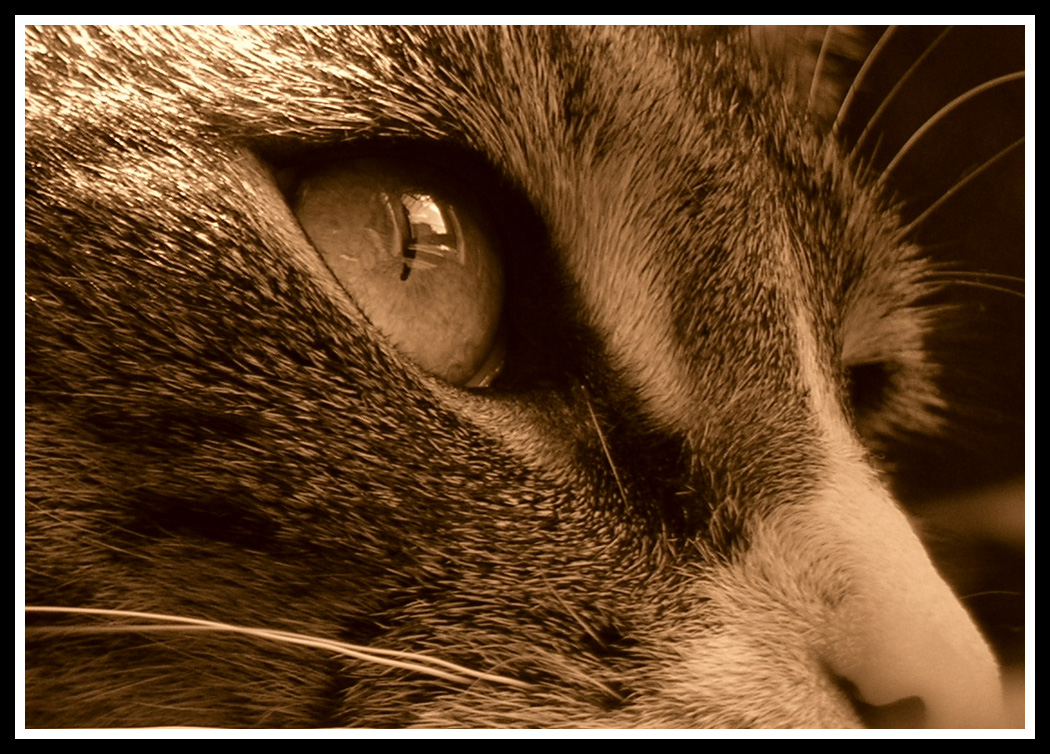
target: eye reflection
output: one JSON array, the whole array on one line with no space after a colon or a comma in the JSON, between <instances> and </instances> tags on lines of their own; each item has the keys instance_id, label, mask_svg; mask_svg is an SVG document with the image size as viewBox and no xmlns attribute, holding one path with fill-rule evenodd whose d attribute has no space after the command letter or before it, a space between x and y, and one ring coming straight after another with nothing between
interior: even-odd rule
<instances>
[{"instance_id":1,"label":"eye reflection","mask_svg":"<svg viewBox=\"0 0 1050 754\"><path fill-rule=\"evenodd\" d=\"M465 251L462 245L462 229L454 209L431 195L422 193L405 193L400 196L400 213L388 196L384 195L391 218L400 233L403 242L401 253L403 261L399 280L406 281L413 269L433 269L435 261L428 261L427 254L439 261L454 261L462 265L465 261Z\"/></svg>"}]
</instances>

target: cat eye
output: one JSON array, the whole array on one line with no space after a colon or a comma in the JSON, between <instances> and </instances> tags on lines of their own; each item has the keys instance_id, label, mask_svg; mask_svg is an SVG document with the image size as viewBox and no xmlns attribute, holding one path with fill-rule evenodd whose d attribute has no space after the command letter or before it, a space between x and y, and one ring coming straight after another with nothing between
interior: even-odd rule
<instances>
[{"instance_id":1,"label":"cat eye","mask_svg":"<svg viewBox=\"0 0 1050 754\"><path fill-rule=\"evenodd\" d=\"M363 157L342 159L307 172L300 179L292 201L293 210L305 232L339 282L374 325L402 353L426 371L456 386L479 387L488 385L499 373L504 356L500 329L504 282L501 260L478 205L435 170L408 160Z\"/></svg>"}]
</instances>

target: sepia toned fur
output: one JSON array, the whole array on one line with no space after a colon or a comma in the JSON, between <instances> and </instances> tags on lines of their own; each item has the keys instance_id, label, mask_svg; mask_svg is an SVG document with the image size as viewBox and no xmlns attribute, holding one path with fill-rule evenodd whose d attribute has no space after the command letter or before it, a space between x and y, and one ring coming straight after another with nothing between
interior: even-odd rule
<instances>
[{"instance_id":1,"label":"sepia toned fur","mask_svg":"<svg viewBox=\"0 0 1050 754\"><path fill-rule=\"evenodd\" d=\"M1011 98L979 145L920 126L963 91L1017 72L1018 36L840 30L599 28L36 27L25 30L26 233L26 725L33 727L204 726L255 727L992 727L1003 724L1000 661L1020 662L1001 632L1001 608L959 598L933 565L910 517L939 510L924 500L1018 475L1020 328L1017 297L1021 233L989 199L973 199L968 186L998 176L982 196L1019 206L1021 78L1007 78L985 96ZM492 370L471 384L436 368L412 341L457 341L459 326L432 324L421 305L390 325L325 254L307 204L345 166L414 177L477 224L503 269ZM972 81L888 91L930 49L918 72L1002 54ZM1015 581L989 581L941 566L963 594L1024 588ZM401 280L431 280L427 265L405 256ZM918 527L938 555L954 547L932 524ZM1009 550L966 549L962 560L1004 561ZM874 115L884 100L903 112Z\"/></svg>"}]
</instances>

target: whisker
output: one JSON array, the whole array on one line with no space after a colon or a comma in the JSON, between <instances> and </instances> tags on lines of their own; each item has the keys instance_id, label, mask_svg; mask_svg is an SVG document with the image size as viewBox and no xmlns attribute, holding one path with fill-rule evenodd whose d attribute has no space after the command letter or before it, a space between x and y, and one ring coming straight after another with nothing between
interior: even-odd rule
<instances>
[{"instance_id":1,"label":"whisker","mask_svg":"<svg viewBox=\"0 0 1050 754\"><path fill-rule=\"evenodd\" d=\"M947 270L935 273L932 277L943 277L947 278L958 277L969 277L979 279L983 279L987 278L1016 283L1023 285L1025 281L1024 277L1016 275L973 271L958 271Z\"/></svg>"},{"instance_id":2,"label":"whisker","mask_svg":"<svg viewBox=\"0 0 1050 754\"><path fill-rule=\"evenodd\" d=\"M591 418L604 453L624 503L627 499L625 489L623 486L599 423L588 396L585 389L583 395L590 413Z\"/></svg>"},{"instance_id":3,"label":"whisker","mask_svg":"<svg viewBox=\"0 0 1050 754\"><path fill-rule=\"evenodd\" d=\"M462 684L471 684L477 679L524 689L532 689L532 685L518 680L478 671L447 661L417 653L367 647L290 632L241 626L226 623L166 614L125 610L44 606L26 606L26 613L55 613L89 615L116 618L127 618L171 622L167 625L154 626L129 625L99 626L96 633L115 632L133 632L168 631L182 629L237 633L278 642L332 651L355 659L417 672ZM94 627L86 626L72 626L69 633L90 633ZM42 630L54 632L65 627L42 627ZM34 627L27 627L29 631L38 630ZM456 673L438 669L445 668Z\"/></svg>"},{"instance_id":4,"label":"whisker","mask_svg":"<svg viewBox=\"0 0 1050 754\"><path fill-rule=\"evenodd\" d=\"M972 280L963 280L951 278L940 280L936 278L931 279L945 285L952 285L987 290L1011 295L1022 299L1026 297L1023 291L1019 291L1003 286L999 286Z\"/></svg>"},{"instance_id":5,"label":"whisker","mask_svg":"<svg viewBox=\"0 0 1050 754\"><path fill-rule=\"evenodd\" d=\"M562 608L580 625L585 632L599 647L608 646L577 612L566 602L545 577L543 581ZM610 697L622 702L623 697L608 685L590 676L578 667L573 667L574 673Z\"/></svg>"},{"instance_id":6,"label":"whisker","mask_svg":"<svg viewBox=\"0 0 1050 754\"><path fill-rule=\"evenodd\" d=\"M544 576L543 581L555 599L576 623L580 625L584 632L594 640L597 646L604 646L605 643L598 635L566 601L561 596Z\"/></svg>"},{"instance_id":7,"label":"whisker","mask_svg":"<svg viewBox=\"0 0 1050 754\"><path fill-rule=\"evenodd\" d=\"M858 151L874 127L876 123L911 76L939 44L953 27L948 26L941 33L909 67L885 97L882 102L869 119L867 124L854 144L851 155ZM888 35L888 30L883 39ZM847 97L852 96L848 93ZM898 27L889 27L893 29Z\"/></svg>"},{"instance_id":8,"label":"whisker","mask_svg":"<svg viewBox=\"0 0 1050 754\"><path fill-rule=\"evenodd\" d=\"M162 633L167 631L188 633L197 632L211 632L216 631L215 627L177 624L118 624L116 625L76 625L28 626L26 630L36 635L42 634L59 635L94 635L110 633Z\"/></svg>"},{"instance_id":9,"label":"whisker","mask_svg":"<svg viewBox=\"0 0 1050 754\"><path fill-rule=\"evenodd\" d=\"M978 592L969 593L960 597L961 600L966 600L979 597L988 596L1001 596L1022 597L1024 596L1023 592L1014 590L987 590Z\"/></svg>"},{"instance_id":10,"label":"whisker","mask_svg":"<svg viewBox=\"0 0 1050 754\"><path fill-rule=\"evenodd\" d=\"M939 110L924 123L905 143L883 171L880 180L884 182L919 139L950 112L962 104L980 94L997 86L1014 81L1024 79L1025 71L1019 71L998 77L975 87L960 95Z\"/></svg>"},{"instance_id":11,"label":"whisker","mask_svg":"<svg viewBox=\"0 0 1050 754\"><path fill-rule=\"evenodd\" d=\"M832 25L828 25L825 30L814 68L808 98L808 109L812 110L822 75L833 27Z\"/></svg>"},{"instance_id":12,"label":"whisker","mask_svg":"<svg viewBox=\"0 0 1050 754\"><path fill-rule=\"evenodd\" d=\"M899 232L898 238L903 239L907 237L925 220L948 200L1008 153L1023 143L1025 139L1021 137L984 162L980 166L958 181L916 218Z\"/></svg>"},{"instance_id":13,"label":"whisker","mask_svg":"<svg viewBox=\"0 0 1050 754\"><path fill-rule=\"evenodd\" d=\"M893 33L898 27L892 24L884 32L880 38L868 53L861 67L854 78L840 106L831 130L832 135L837 135L840 126L851 105L856 92L866 76L871 66L888 42Z\"/></svg>"}]
</instances>

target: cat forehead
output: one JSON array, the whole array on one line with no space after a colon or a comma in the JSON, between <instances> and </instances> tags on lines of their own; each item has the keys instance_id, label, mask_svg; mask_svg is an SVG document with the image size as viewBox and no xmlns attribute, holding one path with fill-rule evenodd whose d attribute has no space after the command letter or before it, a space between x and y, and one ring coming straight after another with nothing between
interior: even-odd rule
<instances>
[{"instance_id":1,"label":"cat forehead","mask_svg":"<svg viewBox=\"0 0 1050 754\"><path fill-rule=\"evenodd\" d=\"M458 143L479 152L525 191L551 229L555 242L570 251L580 237L598 237L601 258L631 245L606 240L608 226L633 222L634 242L669 239L665 246L678 246L668 263L690 276L689 265L705 266L693 276L717 281L720 270L735 278L734 266L755 270L751 259L734 259L735 250L782 231L792 234L806 265L831 268L839 288L881 273L868 289L881 289L892 277L884 271L912 253L885 239L876 200L851 184L833 152L811 132L800 132L775 82L762 70L770 60L740 51L772 46L763 39L784 34L757 31L575 28L310 28L122 27L30 30L27 39L27 128L41 148L92 149L99 136L197 158L191 139L220 144L268 139L329 143L396 138ZM600 267L585 248L575 253L590 270ZM878 309L877 300L866 300L859 310Z\"/></svg>"},{"instance_id":2,"label":"cat forehead","mask_svg":"<svg viewBox=\"0 0 1050 754\"><path fill-rule=\"evenodd\" d=\"M276 140L325 144L397 140L457 144L479 154L522 190L542 218L560 262L580 291L587 325L601 334L614 365L637 383L650 373L674 374L651 363L654 352L703 367L691 378L709 386L708 400L724 405L748 382L768 381L773 392L797 385L796 336L787 325L803 310L818 314L810 326L823 361L901 360L918 353L922 327L907 306L922 293L911 249L893 239L894 218L882 208L877 192L854 182L832 143L799 122L772 63L750 31L575 28L203 28L34 29L27 43L27 126L42 149L97 149L96 139L146 146L136 182L148 184L167 173L161 154L199 171L199 183L186 190L228 194L228 178L211 167L208 149ZM126 160L123 181L136 170ZM770 370L771 353L784 355Z\"/></svg>"}]
</instances>

